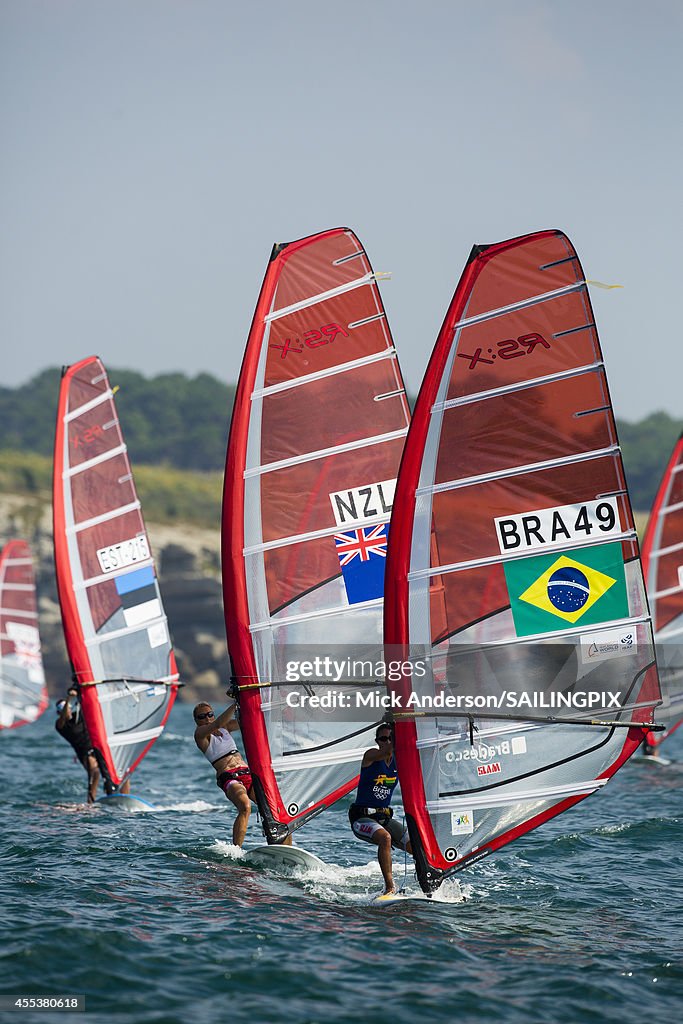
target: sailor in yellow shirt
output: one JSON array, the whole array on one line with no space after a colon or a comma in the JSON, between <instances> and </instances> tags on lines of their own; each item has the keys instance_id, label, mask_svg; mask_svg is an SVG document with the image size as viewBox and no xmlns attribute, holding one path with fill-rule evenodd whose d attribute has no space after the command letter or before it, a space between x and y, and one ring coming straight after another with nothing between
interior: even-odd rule
<instances>
[{"instance_id":1,"label":"sailor in yellow shirt","mask_svg":"<svg viewBox=\"0 0 683 1024\"><path fill-rule=\"evenodd\" d=\"M385 886L384 895L395 892L392 869L392 847L401 848L412 854L407 830L398 821L394 821L390 802L398 779L396 762L393 749L393 728L391 724L382 723L376 731L375 740L379 747L366 750L362 760L359 782L356 799L349 809L349 818L353 832L360 839L378 846L378 859Z\"/></svg>"}]
</instances>

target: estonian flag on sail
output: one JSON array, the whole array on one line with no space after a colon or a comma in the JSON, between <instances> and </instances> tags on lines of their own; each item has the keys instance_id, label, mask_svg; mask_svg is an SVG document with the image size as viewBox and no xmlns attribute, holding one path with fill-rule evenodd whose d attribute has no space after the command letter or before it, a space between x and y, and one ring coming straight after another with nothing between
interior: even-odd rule
<instances>
[{"instance_id":1,"label":"estonian flag on sail","mask_svg":"<svg viewBox=\"0 0 683 1024\"><path fill-rule=\"evenodd\" d=\"M127 626L135 626L162 616L155 574L153 568L149 566L116 577L115 582L116 588L121 600L125 622Z\"/></svg>"},{"instance_id":2,"label":"estonian flag on sail","mask_svg":"<svg viewBox=\"0 0 683 1024\"><path fill-rule=\"evenodd\" d=\"M388 524L384 523L378 526L361 528L337 534L334 538L349 604L355 604L383 597L388 533Z\"/></svg>"}]
</instances>

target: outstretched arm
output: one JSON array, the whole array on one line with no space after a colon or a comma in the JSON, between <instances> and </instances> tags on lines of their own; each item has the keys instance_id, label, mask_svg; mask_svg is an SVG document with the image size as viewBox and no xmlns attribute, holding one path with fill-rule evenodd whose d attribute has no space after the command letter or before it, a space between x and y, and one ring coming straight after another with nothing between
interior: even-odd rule
<instances>
[{"instance_id":1,"label":"outstretched arm","mask_svg":"<svg viewBox=\"0 0 683 1024\"><path fill-rule=\"evenodd\" d=\"M200 740L208 736L217 728L225 728L232 732L239 728L239 724L234 717L237 703L233 702L228 708L212 721L198 726L195 731L195 739Z\"/></svg>"},{"instance_id":2,"label":"outstretched arm","mask_svg":"<svg viewBox=\"0 0 683 1024\"><path fill-rule=\"evenodd\" d=\"M74 688L70 688L67 692L65 705L58 717L56 724L60 728L73 717L69 703L69 697L78 697L78 691Z\"/></svg>"}]
</instances>

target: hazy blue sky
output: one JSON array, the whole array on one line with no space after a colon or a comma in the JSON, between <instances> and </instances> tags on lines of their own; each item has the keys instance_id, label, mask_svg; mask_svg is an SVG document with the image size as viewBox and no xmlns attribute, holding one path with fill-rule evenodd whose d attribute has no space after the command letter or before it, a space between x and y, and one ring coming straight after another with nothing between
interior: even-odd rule
<instances>
[{"instance_id":1,"label":"hazy blue sky","mask_svg":"<svg viewBox=\"0 0 683 1024\"><path fill-rule=\"evenodd\" d=\"M177 370L235 380L271 244L346 224L362 239L375 268L394 274L382 290L408 386L416 392L443 316L471 246L542 228L563 228L576 245L588 277L625 286L592 294L617 416L633 420L659 408L682 417L683 344L678 301L683 289L681 238L683 6L682 0L419 0L250 0L0 0L0 131L2 136L0 298L3 351L0 385L18 385L43 368L98 353L109 366L134 368L148 375Z\"/></svg>"}]
</instances>

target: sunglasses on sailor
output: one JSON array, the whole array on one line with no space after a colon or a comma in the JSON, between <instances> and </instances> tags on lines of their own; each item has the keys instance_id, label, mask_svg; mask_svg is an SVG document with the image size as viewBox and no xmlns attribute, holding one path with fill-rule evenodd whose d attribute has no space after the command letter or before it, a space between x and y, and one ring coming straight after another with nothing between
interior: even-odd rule
<instances>
[{"instance_id":1,"label":"sunglasses on sailor","mask_svg":"<svg viewBox=\"0 0 683 1024\"><path fill-rule=\"evenodd\" d=\"M197 721L202 720L209 718L214 718L215 716L213 710L205 713L196 715L195 718Z\"/></svg>"},{"instance_id":2,"label":"sunglasses on sailor","mask_svg":"<svg viewBox=\"0 0 683 1024\"><path fill-rule=\"evenodd\" d=\"M379 742L387 742L391 741L392 737L391 734L384 734L386 735L378 736L376 737L376 741Z\"/></svg>"}]
</instances>

